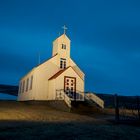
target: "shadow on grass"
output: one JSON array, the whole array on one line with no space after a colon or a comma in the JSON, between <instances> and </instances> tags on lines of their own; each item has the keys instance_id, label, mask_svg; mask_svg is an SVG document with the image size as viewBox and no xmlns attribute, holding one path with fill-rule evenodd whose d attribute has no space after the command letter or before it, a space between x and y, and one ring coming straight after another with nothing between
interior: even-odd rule
<instances>
[{"instance_id":1,"label":"shadow on grass","mask_svg":"<svg viewBox=\"0 0 140 140\"><path fill-rule=\"evenodd\" d=\"M82 139L86 140L91 139L101 140L128 139L138 139L140 136L140 128L138 127L122 125L106 124L101 124L94 122L95 123L85 122L57 122L41 122L33 121L35 122L29 121L21 121L13 120L11 121L5 120L1 121L0 122L0 140L7 139L13 140L14 139L24 139L24 140L28 139L32 140L33 139L46 139L53 140L51 139L72 140Z\"/></svg>"}]
</instances>

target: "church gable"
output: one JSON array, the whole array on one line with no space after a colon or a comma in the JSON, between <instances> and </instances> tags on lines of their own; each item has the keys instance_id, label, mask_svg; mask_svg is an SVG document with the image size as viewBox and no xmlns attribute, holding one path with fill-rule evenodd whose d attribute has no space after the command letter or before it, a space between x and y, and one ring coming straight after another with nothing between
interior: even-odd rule
<instances>
[{"instance_id":1,"label":"church gable","mask_svg":"<svg viewBox=\"0 0 140 140\"><path fill-rule=\"evenodd\" d=\"M57 73L48 79L49 80L55 79L65 71L69 68L68 66L68 68L58 71Z\"/></svg>"},{"instance_id":2,"label":"church gable","mask_svg":"<svg viewBox=\"0 0 140 140\"><path fill-rule=\"evenodd\" d=\"M83 80L80 76L73 68L74 67L69 66L71 67L67 67L66 69L61 70L47 80L52 80L57 78L68 70L69 70L70 68L71 72L77 73L75 74ZM68 74L71 75L71 74L72 73Z\"/></svg>"},{"instance_id":3,"label":"church gable","mask_svg":"<svg viewBox=\"0 0 140 140\"><path fill-rule=\"evenodd\" d=\"M55 41L59 41L65 39L70 43L70 40L66 34L63 34L57 38L52 42L54 43Z\"/></svg>"}]
</instances>

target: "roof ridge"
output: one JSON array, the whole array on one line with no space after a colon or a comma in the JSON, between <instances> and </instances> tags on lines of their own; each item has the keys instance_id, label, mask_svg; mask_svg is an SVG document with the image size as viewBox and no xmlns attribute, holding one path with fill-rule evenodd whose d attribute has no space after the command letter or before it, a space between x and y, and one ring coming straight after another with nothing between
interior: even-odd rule
<instances>
[{"instance_id":1,"label":"roof ridge","mask_svg":"<svg viewBox=\"0 0 140 140\"><path fill-rule=\"evenodd\" d=\"M51 77L47 80L51 80L54 79L60 75L69 68L72 66L70 66L64 69L59 71Z\"/></svg>"}]
</instances>

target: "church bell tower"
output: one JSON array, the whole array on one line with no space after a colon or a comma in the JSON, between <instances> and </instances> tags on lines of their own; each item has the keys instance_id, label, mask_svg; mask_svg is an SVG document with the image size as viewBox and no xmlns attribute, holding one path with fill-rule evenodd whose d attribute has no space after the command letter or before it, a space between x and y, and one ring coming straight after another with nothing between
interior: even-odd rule
<instances>
[{"instance_id":1,"label":"church bell tower","mask_svg":"<svg viewBox=\"0 0 140 140\"><path fill-rule=\"evenodd\" d=\"M64 25L63 30L64 28L64 33L56 39L53 43L53 47L52 56L58 55L60 60L60 68L66 68L68 66L70 57L70 40L67 36L66 33L66 29L67 29ZM61 63L64 63L64 66L61 67Z\"/></svg>"},{"instance_id":2,"label":"church bell tower","mask_svg":"<svg viewBox=\"0 0 140 140\"><path fill-rule=\"evenodd\" d=\"M53 49L52 56L56 55L57 54L61 56L59 57L70 57L70 40L67 36L66 33L66 29L67 29L65 25L63 28L64 29L64 33L56 39L53 43Z\"/></svg>"}]
</instances>

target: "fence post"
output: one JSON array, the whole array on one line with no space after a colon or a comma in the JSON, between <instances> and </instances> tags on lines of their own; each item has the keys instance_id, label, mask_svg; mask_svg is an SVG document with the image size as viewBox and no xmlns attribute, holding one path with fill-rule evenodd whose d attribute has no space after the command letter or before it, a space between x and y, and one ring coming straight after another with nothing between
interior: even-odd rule
<instances>
[{"instance_id":1,"label":"fence post","mask_svg":"<svg viewBox=\"0 0 140 140\"><path fill-rule=\"evenodd\" d=\"M118 122L119 120L119 102L118 95L116 93L114 96L115 108L115 121Z\"/></svg>"},{"instance_id":2,"label":"fence post","mask_svg":"<svg viewBox=\"0 0 140 140\"><path fill-rule=\"evenodd\" d=\"M140 105L139 96L137 96L137 106L138 116L139 121L140 119Z\"/></svg>"}]
</instances>

